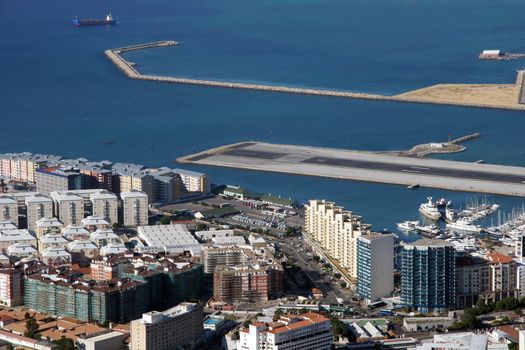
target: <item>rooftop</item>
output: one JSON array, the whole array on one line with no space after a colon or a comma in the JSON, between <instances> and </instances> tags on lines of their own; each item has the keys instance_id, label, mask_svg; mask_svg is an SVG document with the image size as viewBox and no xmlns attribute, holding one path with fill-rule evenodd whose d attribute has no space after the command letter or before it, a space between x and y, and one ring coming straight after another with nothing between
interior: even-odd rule
<instances>
[{"instance_id":1,"label":"rooftop","mask_svg":"<svg viewBox=\"0 0 525 350\"><path fill-rule=\"evenodd\" d=\"M500 253L494 252L492 252L487 254L487 258L488 258L490 262L495 263L501 263L503 264L512 263L514 260L510 257L506 255Z\"/></svg>"}]
</instances>

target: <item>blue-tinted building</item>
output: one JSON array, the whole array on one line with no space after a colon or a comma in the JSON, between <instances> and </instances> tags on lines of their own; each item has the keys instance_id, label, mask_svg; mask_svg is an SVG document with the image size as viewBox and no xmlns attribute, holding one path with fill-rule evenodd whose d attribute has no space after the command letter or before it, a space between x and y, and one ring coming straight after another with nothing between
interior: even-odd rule
<instances>
[{"instance_id":1,"label":"blue-tinted building","mask_svg":"<svg viewBox=\"0 0 525 350\"><path fill-rule=\"evenodd\" d=\"M407 307L417 308L421 312L428 312L435 309L444 310L454 308L455 302L455 266L456 252L452 244L443 240L431 239L422 239L413 243L405 244L402 249L401 254L401 299L403 304Z\"/></svg>"},{"instance_id":2,"label":"blue-tinted building","mask_svg":"<svg viewBox=\"0 0 525 350\"><path fill-rule=\"evenodd\" d=\"M364 235L357 238L357 294L368 302L374 302L383 297L390 297L394 289L394 238L392 234L372 234L370 235Z\"/></svg>"},{"instance_id":3,"label":"blue-tinted building","mask_svg":"<svg viewBox=\"0 0 525 350\"><path fill-rule=\"evenodd\" d=\"M36 183L38 193L48 194L54 191L62 191L83 189L83 178L78 169L75 170L71 169L64 169L57 167L51 167L47 168L36 169Z\"/></svg>"}]
</instances>

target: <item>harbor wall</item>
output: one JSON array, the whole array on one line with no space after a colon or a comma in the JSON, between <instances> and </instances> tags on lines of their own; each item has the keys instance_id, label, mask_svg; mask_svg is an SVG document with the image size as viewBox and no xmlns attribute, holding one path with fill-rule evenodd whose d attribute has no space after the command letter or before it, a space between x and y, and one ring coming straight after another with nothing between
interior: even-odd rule
<instances>
[{"instance_id":1,"label":"harbor wall","mask_svg":"<svg viewBox=\"0 0 525 350\"><path fill-rule=\"evenodd\" d=\"M125 74L130 78L151 81L193 85L238 89L257 90L261 91L324 96L355 99L376 100L433 104L487 108L516 110L525 111L525 105L506 106L491 104L448 101L433 101L422 98L409 97L405 96L389 96L374 94L350 92L331 90L305 88L295 87L245 83L183 78L167 76L149 75L142 74L120 55L124 52L159 47L175 46L179 44L174 41L159 41L106 50L105 55ZM523 79L523 71L518 71L518 76L515 84L522 85Z\"/></svg>"}]
</instances>

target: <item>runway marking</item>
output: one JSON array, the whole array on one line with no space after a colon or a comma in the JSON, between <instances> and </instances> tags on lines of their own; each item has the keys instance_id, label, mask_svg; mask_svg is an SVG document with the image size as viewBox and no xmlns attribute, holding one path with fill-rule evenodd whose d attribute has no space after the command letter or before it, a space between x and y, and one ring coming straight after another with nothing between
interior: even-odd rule
<instances>
[{"instance_id":1,"label":"runway marking","mask_svg":"<svg viewBox=\"0 0 525 350\"><path fill-rule=\"evenodd\" d=\"M414 166L409 167L413 169L429 170L431 168L424 167Z\"/></svg>"},{"instance_id":2,"label":"runway marking","mask_svg":"<svg viewBox=\"0 0 525 350\"><path fill-rule=\"evenodd\" d=\"M415 173L420 173L422 172L415 170L411 170L403 169L400 171L404 172Z\"/></svg>"}]
</instances>

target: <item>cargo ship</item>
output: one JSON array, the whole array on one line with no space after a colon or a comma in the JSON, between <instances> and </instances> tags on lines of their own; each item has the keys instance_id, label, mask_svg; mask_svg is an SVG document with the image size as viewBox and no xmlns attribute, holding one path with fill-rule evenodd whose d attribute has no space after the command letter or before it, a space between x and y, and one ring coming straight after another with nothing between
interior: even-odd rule
<instances>
[{"instance_id":1,"label":"cargo ship","mask_svg":"<svg viewBox=\"0 0 525 350\"><path fill-rule=\"evenodd\" d=\"M77 17L72 21L74 25L78 27L83 26L104 25L115 25L117 22L112 16L111 14L108 14L105 19L80 19Z\"/></svg>"}]
</instances>

